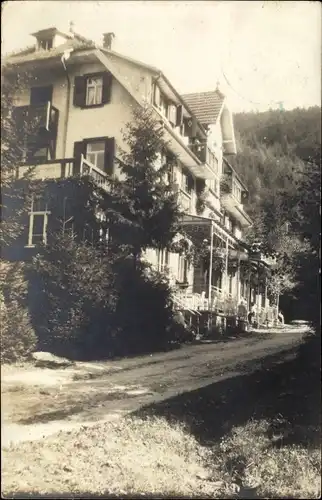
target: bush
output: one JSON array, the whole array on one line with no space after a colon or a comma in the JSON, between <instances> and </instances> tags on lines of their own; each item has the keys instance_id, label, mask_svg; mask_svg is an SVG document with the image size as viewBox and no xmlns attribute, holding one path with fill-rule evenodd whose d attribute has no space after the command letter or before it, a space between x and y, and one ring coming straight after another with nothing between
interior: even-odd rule
<instances>
[{"instance_id":1,"label":"bush","mask_svg":"<svg viewBox=\"0 0 322 500\"><path fill-rule=\"evenodd\" d=\"M169 285L159 273L154 271L146 264L141 263L134 269L132 259L123 262L118 272L118 300L116 310L113 319L113 328L119 332L117 338L117 348L118 354L133 354L144 353L166 348L174 333L173 315Z\"/></svg>"},{"instance_id":2,"label":"bush","mask_svg":"<svg viewBox=\"0 0 322 500\"><path fill-rule=\"evenodd\" d=\"M85 241L76 241L70 233L53 235L51 246L43 250L43 254L38 256L35 262L35 274L34 285L41 293L46 309L46 314L37 311L37 304L35 304L35 314L38 313L39 325L41 332L41 345L56 354L73 357L90 359L97 356L104 357L109 343L110 331L110 316L115 307L114 278L110 262L106 252L92 246Z\"/></svg>"},{"instance_id":3,"label":"bush","mask_svg":"<svg viewBox=\"0 0 322 500\"><path fill-rule=\"evenodd\" d=\"M0 314L1 336L1 362L13 362L22 360L27 358L36 347L37 339L33 329L28 311L27 300L27 284L24 275L24 266L20 263L12 264L1 262L1 280L0 301L1 307Z\"/></svg>"}]
</instances>

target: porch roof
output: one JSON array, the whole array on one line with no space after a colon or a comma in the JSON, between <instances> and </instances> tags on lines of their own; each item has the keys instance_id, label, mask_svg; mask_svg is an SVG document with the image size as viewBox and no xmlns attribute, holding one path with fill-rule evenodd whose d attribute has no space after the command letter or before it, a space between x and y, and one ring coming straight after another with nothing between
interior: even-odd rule
<instances>
[{"instance_id":1,"label":"porch roof","mask_svg":"<svg viewBox=\"0 0 322 500\"><path fill-rule=\"evenodd\" d=\"M188 235L191 236L192 240L197 239L200 241L200 239L210 239L211 233L219 238L226 243L228 239L228 243L231 247L235 247L239 244L238 240L231 235L224 226L217 221L213 219L195 215L184 215L181 220L180 226L184 228Z\"/></svg>"}]
</instances>

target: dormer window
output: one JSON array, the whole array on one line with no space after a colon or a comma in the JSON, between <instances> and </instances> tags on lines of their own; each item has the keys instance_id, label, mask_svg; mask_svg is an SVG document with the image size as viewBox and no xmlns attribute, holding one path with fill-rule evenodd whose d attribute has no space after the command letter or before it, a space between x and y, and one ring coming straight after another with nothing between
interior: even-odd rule
<instances>
[{"instance_id":1,"label":"dormer window","mask_svg":"<svg viewBox=\"0 0 322 500\"><path fill-rule=\"evenodd\" d=\"M38 46L39 50L44 50L48 51L48 50L52 49L53 45L53 38L49 38L49 39L38 40Z\"/></svg>"}]
</instances>

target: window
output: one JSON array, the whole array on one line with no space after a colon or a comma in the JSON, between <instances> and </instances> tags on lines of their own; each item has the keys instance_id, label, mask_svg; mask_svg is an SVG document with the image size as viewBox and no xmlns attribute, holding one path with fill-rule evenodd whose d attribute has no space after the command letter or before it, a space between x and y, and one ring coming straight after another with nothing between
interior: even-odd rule
<instances>
[{"instance_id":1,"label":"window","mask_svg":"<svg viewBox=\"0 0 322 500\"><path fill-rule=\"evenodd\" d=\"M74 82L74 86L73 105L79 107L84 108L97 106L101 106L110 102L111 98L112 84L113 79L111 73L107 72L102 72L104 73L89 74L82 76L76 76Z\"/></svg>"},{"instance_id":2,"label":"window","mask_svg":"<svg viewBox=\"0 0 322 500\"><path fill-rule=\"evenodd\" d=\"M163 250L158 249L157 252L157 267L159 272L165 271L165 268L169 266L169 251L166 249L161 249Z\"/></svg>"},{"instance_id":3,"label":"window","mask_svg":"<svg viewBox=\"0 0 322 500\"><path fill-rule=\"evenodd\" d=\"M87 160L98 168L102 170L104 170L105 155L105 142L103 141L99 141L97 142L89 142L86 147L86 158Z\"/></svg>"},{"instance_id":4,"label":"window","mask_svg":"<svg viewBox=\"0 0 322 500\"><path fill-rule=\"evenodd\" d=\"M46 39L40 40L38 41L38 45L39 49L44 50L48 50L52 49L53 45L53 40L51 37L50 39Z\"/></svg>"},{"instance_id":5,"label":"window","mask_svg":"<svg viewBox=\"0 0 322 500\"><path fill-rule=\"evenodd\" d=\"M235 182L233 182L232 191L233 196L240 202L241 202L242 196L242 190L240 186Z\"/></svg>"},{"instance_id":6,"label":"window","mask_svg":"<svg viewBox=\"0 0 322 500\"><path fill-rule=\"evenodd\" d=\"M31 208L29 214L29 221L28 240L27 247L33 247L40 243L47 244L47 234L48 216L51 213L48 209L48 205L47 201L43 198L38 196L33 196L31 203Z\"/></svg>"},{"instance_id":7,"label":"window","mask_svg":"<svg viewBox=\"0 0 322 500\"><path fill-rule=\"evenodd\" d=\"M53 85L48 85L50 86L46 86L32 87L30 90L30 104L31 106L35 106L45 104L52 101L53 89Z\"/></svg>"},{"instance_id":8,"label":"window","mask_svg":"<svg viewBox=\"0 0 322 500\"><path fill-rule=\"evenodd\" d=\"M75 170L80 173L81 169L81 160L82 156L99 169L109 175L113 175L114 171L115 143L115 139L112 137L99 137L95 138L89 138L74 143L74 151L73 155L74 159ZM85 176L86 172L84 172Z\"/></svg>"},{"instance_id":9,"label":"window","mask_svg":"<svg viewBox=\"0 0 322 500\"><path fill-rule=\"evenodd\" d=\"M232 223L231 219L227 216L225 216L224 219L224 224L227 229L231 231L232 231Z\"/></svg>"},{"instance_id":10,"label":"window","mask_svg":"<svg viewBox=\"0 0 322 500\"><path fill-rule=\"evenodd\" d=\"M219 182L217 178L209 180L208 181L208 185L212 192L216 194L216 196L219 196Z\"/></svg>"},{"instance_id":11,"label":"window","mask_svg":"<svg viewBox=\"0 0 322 500\"><path fill-rule=\"evenodd\" d=\"M183 283L188 281L188 268L189 268L187 259L186 258L184 255L179 255L179 259L178 276L178 281Z\"/></svg>"},{"instance_id":12,"label":"window","mask_svg":"<svg viewBox=\"0 0 322 500\"><path fill-rule=\"evenodd\" d=\"M101 76L97 76L99 77L88 77L86 81L86 106L90 106L95 105L102 104L103 79Z\"/></svg>"},{"instance_id":13,"label":"window","mask_svg":"<svg viewBox=\"0 0 322 500\"><path fill-rule=\"evenodd\" d=\"M167 100L164 95L160 94L160 105L159 105L161 113L166 117L168 117L168 112L169 106Z\"/></svg>"},{"instance_id":14,"label":"window","mask_svg":"<svg viewBox=\"0 0 322 500\"><path fill-rule=\"evenodd\" d=\"M182 170L181 179L181 189L188 194L191 194L193 185L193 179L186 171Z\"/></svg>"}]
</instances>

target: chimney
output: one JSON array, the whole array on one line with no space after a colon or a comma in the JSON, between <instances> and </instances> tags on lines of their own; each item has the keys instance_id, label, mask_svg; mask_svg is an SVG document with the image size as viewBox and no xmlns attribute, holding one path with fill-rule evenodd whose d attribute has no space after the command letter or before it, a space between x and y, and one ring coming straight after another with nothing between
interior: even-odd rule
<instances>
[{"instance_id":1,"label":"chimney","mask_svg":"<svg viewBox=\"0 0 322 500\"><path fill-rule=\"evenodd\" d=\"M74 32L75 24L73 21L70 21L69 26L69 33L72 37L74 36Z\"/></svg>"},{"instance_id":2,"label":"chimney","mask_svg":"<svg viewBox=\"0 0 322 500\"><path fill-rule=\"evenodd\" d=\"M108 50L112 50L112 44L114 37L115 39L115 34L112 32L108 32L110 33L104 33L103 36L103 48L107 49Z\"/></svg>"}]
</instances>

